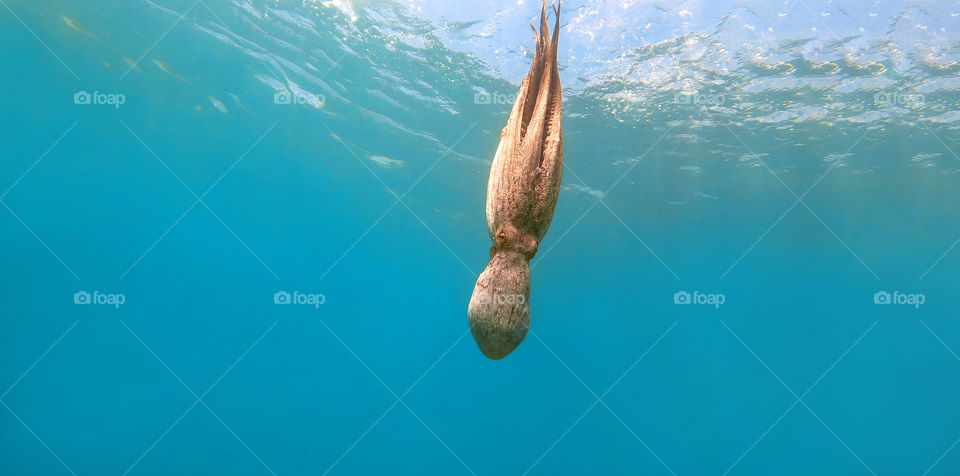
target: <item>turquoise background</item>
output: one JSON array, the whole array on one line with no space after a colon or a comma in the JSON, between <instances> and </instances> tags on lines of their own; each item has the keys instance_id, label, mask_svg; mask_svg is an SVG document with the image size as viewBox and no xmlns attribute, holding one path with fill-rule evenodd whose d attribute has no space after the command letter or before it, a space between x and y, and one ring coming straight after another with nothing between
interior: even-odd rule
<instances>
[{"instance_id":1,"label":"turquoise background","mask_svg":"<svg viewBox=\"0 0 960 476\"><path fill-rule=\"evenodd\" d=\"M495 1L478 5L425 1L48 1L3 0L0 10L2 160L0 164L0 473L7 474L952 474L960 474L960 324L957 319L960 219L959 2L564 2L559 49L564 93L565 186L550 230L532 264L532 331L518 350L500 362L484 359L468 332L465 306L489 255L483 204L490 161L533 48L527 21L540 7L534 2ZM277 291L323 294L322 306L273 304ZM720 307L673 304L680 291L724 295ZM78 291L124 295L122 306L73 304ZM873 304L880 291L924 295L923 305ZM75 93L123 94L123 105L74 104ZM318 100L313 104L276 104L277 93Z\"/></svg>"}]
</instances>

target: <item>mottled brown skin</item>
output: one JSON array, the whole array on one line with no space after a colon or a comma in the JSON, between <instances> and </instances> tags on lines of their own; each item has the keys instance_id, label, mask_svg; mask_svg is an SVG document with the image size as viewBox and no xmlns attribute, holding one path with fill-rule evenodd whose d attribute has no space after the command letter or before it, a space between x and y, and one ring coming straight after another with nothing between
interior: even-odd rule
<instances>
[{"instance_id":1,"label":"mottled brown skin","mask_svg":"<svg viewBox=\"0 0 960 476\"><path fill-rule=\"evenodd\" d=\"M559 4L554 10L556 18L552 38L548 34L545 0L541 12L540 32L533 27L536 39L536 52L529 72L523 80L508 121L501 134L501 139L492 164L487 191L486 213L489 233L495 245L490 249L491 260L477 281L468 309L468 319L472 333L482 352L491 359L501 359L514 350L523 340L529 327L530 262L551 222L561 183L563 152L561 116L561 87L557 62L557 46L559 27Z\"/></svg>"}]
</instances>

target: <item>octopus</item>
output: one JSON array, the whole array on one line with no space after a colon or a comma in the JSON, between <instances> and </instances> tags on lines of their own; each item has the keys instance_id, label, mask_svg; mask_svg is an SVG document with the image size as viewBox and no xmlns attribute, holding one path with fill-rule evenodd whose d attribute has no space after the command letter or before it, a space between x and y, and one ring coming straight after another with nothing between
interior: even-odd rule
<instances>
[{"instance_id":1,"label":"octopus","mask_svg":"<svg viewBox=\"0 0 960 476\"><path fill-rule=\"evenodd\" d=\"M545 0L541 10L539 33L531 21L537 48L529 72L523 80L500 139L491 167L486 196L486 215L488 231L493 242L489 251L490 261L478 278L468 306L468 323L476 343L485 356L491 359L502 359L518 347L530 329L530 264L551 222L561 186L563 159L561 88L557 59L560 7L554 6L555 23L551 38L548 30Z\"/></svg>"}]
</instances>

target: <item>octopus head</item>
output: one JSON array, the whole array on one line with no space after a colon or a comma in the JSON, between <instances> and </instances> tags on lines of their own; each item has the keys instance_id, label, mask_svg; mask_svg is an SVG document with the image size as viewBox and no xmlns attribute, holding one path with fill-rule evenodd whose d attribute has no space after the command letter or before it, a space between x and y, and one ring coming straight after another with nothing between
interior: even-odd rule
<instances>
[{"instance_id":1,"label":"octopus head","mask_svg":"<svg viewBox=\"0 0 960 476\"><path fill-rule=\"evenodd\" d=\"M486 268L479 277L468 306L468 319L471 331L480 349L489 359L501 359L514 350L523 340L529 328L530 267L526 255L512 248L502 248L494 247L495 252Z\"/></svg>"}]
</instances>

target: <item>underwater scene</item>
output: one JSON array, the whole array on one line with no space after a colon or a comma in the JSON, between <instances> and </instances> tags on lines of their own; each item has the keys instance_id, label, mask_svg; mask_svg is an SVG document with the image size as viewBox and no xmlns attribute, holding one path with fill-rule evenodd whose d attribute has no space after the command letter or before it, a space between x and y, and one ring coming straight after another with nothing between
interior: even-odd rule
<instances>
[{"instance_id":1,"label":"underwater scene","mask_svg":"<svg viewBox=\"0 0 960 476\"><path fill-rule=\"evenodd\" d=\"M960 475L960 1L736 0L570 0L553 5L532 0L446 1L436 0L0 0L0 139L0 475L333 474Z\"/></svg>"}]
</instances>

